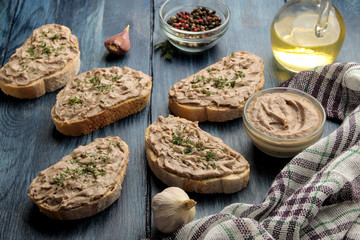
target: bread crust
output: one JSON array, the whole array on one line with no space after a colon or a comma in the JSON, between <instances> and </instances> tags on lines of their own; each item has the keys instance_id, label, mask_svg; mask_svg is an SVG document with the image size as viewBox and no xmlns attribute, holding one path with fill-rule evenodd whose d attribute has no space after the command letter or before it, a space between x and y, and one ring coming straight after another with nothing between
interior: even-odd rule
<instances>
[{"instance_id":1,"label":"bread crust","mask_svg":"<svg viewBox=\"0 0 360 240\"><path fill-rule=\"evenodd\" d=\"M199 106L192 104L186 104L180 103L175 99L169 95L167 100L169 100L168 105L169 110L175 115L185 118L192 121L205 122L203 121L219 122L223 122L231 120L242 117L243 113L243 109L245 104L245 101L241 103L239 107L216 106L214 105L203 106ZM259 91L263 89L264 81L263 68L264 70L264 64L262 63L260 71L261 73L260 81L257 88L254 93ZM205 69L207 69L212 66L210 66Z\"/></svg>"},{"instance_id":2,"label":"bread crust","mask_svg":"<svg viewBox=\"0 0 360 240\"><path fill-rule=\"evenodd\" d=\"M28 195L35 204L39 207L40 211L50 218L60 220L71 220L80 219L92 216L102 211L108 207L117 200L120 196L121 191L122 187L122 183L126 174L126 170L128 165L129 159L129 152L127 144L123 142L126 146L126 152L127 158L123 160L126 162L123 165L120 173L112 190L108 192L101 198L89 203L88 205L75 208L56 211L52 210L48 208L42 204L38 204L34 198L29 194ZM37 176L32 182L32 184L37 181Z\"/></svg>"},{"instance_id":3,"label":"bread crust","mask_svg":"<svg viewBox=\"0 0 360 240\"><path fill-rule=\"evenodd\" d=\"M250 171L250 166L247 166L246 170L239 174L233 174L220 177L209 178L201 180L186 178L167 171L159 167L157 163L157 158L155 154L151 149L147 141L145 141L145 147L147 160L150 167L155 176L168 186L172 186L179 187L186 191L190 192L194 192L207 194L220 193L224 193L228 194L236 192L246 187L248 183L249 179ZM150 127L147 127L145 134L145 139L149 138L150 132Z\"/></svg>"},{"instance_id":4,"label":"bread crust","mask_svg":"<svg viewBox=\"0 0 360 240\"><path fill-rule=\"evenodd\" d=\"M21 86L13 84L0 81L0 87L2 91L6 94L17 98L24 99L32 99L37 98L42 96L48 92L52 92L62 87L71 79L77 75L80 69L80 50L77 55L73 60L68 62L64 69L48 76L43 77L27 85ZM78 49L79 46L77 37L73 35L74 40L76 40L76 45ZM65 27L66 31L70 32L69 28ZM30 36L28 40L27 41L32 37Z\"/></svg>"},{"instance_id":5,"label":"bread crust","mask_svg":"<svg viewBox=\"0 0 360 240\"><path fill-rule=\"evenodd\" d=\"M169 95L169 104L168 106L171 112L178 116L180 116L189 120L194 121L202 122L206 121L217 122L223 122L231 120L242 117L244 107L245 103L244 103L237 108L224 107L212 106L205 106L205 107L188 104L182 104L173 99ZM255 92L260 90L260 89Z\"/></svg>"},{"instance_id":6,"label":"bread crust","mask_svg":"<svg viewBox=\"0 0 360 240\"><path fill-rule=\"evenodd\" d=\"M97 130L106 126L112 123L128 116L136 113L140 111L145 108L149 101L150 97L151 91L149 91L147 95L142 96L131 99L116 105L97 114L87 118L81 120L69 121L64 121L55 116L54 107L52 108L51 113L52 118L56 128L58 131L65 135L72 136L79 136L87 134ZM150 80L149 85L151 90L152 83ZM59 96L63 93L60 91L58 95Z\"/></svg>"}]
</instances>

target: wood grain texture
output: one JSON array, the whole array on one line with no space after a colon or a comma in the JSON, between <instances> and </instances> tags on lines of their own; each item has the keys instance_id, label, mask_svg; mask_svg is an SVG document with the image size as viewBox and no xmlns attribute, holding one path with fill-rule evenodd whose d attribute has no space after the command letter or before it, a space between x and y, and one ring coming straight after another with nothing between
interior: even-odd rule
<instances>
[{"instance_id":1,"label":"wood grain texture","mask_svg":"<svg viewBox=\"0 0 360 240\"><path fill-rule=\"evenodd\" d=\"M245 50L261 56L265 63L265 88L276 86L292 75L277 66L272 54L270 42L270 27L272 19L280 7L284 4L284 0L273 0L270 4L260 0L226 1L231 10L232 18L228 31L215 47L201 54L191 55L178 52L171 63L164 61L158 51L153 51L151 46L165 39L158 25L158 9L165 0L134 0L130 1L120 0L79 1L53 0L49 1L25 0L12 1L0 0L0 22L0 63L3 65L15 51L30 35L33 29L48 23L58 23L68 26L79 39L82 63L80 73L98 67L127 66L153 76L153 90L149 105L142 111L86 136L74 138L65 136L56 131L49 112L55 103L57 91L33 100L20 100L7 96L0 91L0 160L0 239L137 239L154 236L158 233L153 226L150 205L151 198L166 187L152 173L147 165L144 147L144 136L146 127L156 120L159 115L167 116L170 112L167 107L168 90L173 84L228 55L235 51ZM73 221L52 221L42 214L26 195L29 185L39 172L58 161L78 146L87 144L98 137L110 136L119 136L128 144L130 151L130 160L120 199L104 211L90 218ZM231 195L217 194L210 195L188 194L198 202L196 218L219 212L226 206L234 202L259 203L264 198L271 183L277 174L289 159L279 159L267 156L254 147L244 132L241 119L221 123L201 123L199 127L215 136L222 138L225 143L244 155L251 165L250 181L248 187L242 191ZM334 4L344 16L347 31L343 48L337 60L344 62L351 61L360 62L358 40L360 36L360 2L349 0L333 0ZM114 57L108 54L103 45L105 39L122 31L129 23L130 27L131 50L124 57ZM323 137L327 135L340 124L328 121Z\"/></svg>"},{"instance_id":2,"label":"wood grain texture","mask_svg":"<svg viewBox=\"0 0 360 240\"><path fill-rule=\"evenodd\" d=\"M14 15L15 11L18 6L18 1L2 1L1 6L2 6L2 10L0 10L0 22L2 23L0 26L0 55L0 62L1 66L3 65L5 60L8 46L8 38L10 37L13 23Z\"/></svg>"},{"instance_id":3,"label":"wood grain texture","mask_svg":"<svg viewBox=\"0 0 360 240\"><path fill-rule=\"evenodd\" d=\"M1 229L1 239L19 239L31 236L34 239L60 238L83 239L138 239L146 235L146 216L147 168L144 150L144 133L148 123L149 108L126 118L86 136L77 138L66 137L56 131L50 115L50 111L56 100L57 91L31 101L17 100L0 93L1 150L0 155L3 160L1 168L0 215ZM82 63L80 73L97 67L126 66L149 74L150 68L150 29L151 25L150 10L150 3L139 0L125 3L120 1L27 1L19 1L19 6L14 15L14 22L6 55L7 60L31 33L33 29L48 23L56 23L68 26L79 39ZM110 207L96 216L82 220L65 222L61 221L50 220L40 212L27 196L28 187L31 181L42 170L58 161L78 146L87 144L96 138L110 136L119 136L129 145L130 159L120 198ZM127 25L131 24L130 33L133 47L128 54L122 57L113 57L109 55L103 43L105 39L122 31ZM147 24L137 21L134 15L147 16ZM9 24L11 19L2 21L2 26Z\"/></svg>"}]
</instances>

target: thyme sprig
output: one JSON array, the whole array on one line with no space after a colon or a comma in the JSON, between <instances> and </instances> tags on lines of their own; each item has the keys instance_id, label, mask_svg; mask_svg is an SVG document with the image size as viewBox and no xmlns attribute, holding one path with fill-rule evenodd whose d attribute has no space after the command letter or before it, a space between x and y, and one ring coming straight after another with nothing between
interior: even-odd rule
<instances>
[{"instance_id":1,"label":"thyme sprig","mask_svg":"<svg viewBox=\"0 0 360 240\"><path fill-rule=\"evenodd\" d=\"M170 62L172 61L174 53L175 53L175 49L173 45L168 41L170 40L166 40L164 41L159 43L154 46L154 50L161 49L161 57L162 55L164 59Z\"/></svg>"}]
</instances>

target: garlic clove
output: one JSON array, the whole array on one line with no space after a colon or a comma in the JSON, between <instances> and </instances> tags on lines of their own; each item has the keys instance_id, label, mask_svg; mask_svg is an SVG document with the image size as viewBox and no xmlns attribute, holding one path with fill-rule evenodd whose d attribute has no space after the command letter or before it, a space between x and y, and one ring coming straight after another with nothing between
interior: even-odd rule
<instances>
[{"instance_id":1,"label":"garlic clove","mask_svg":"<svg viewBox=\"0 0 360 240\"><path fill-rule=\"evenodd\" d=\"M104 44L108 51L113 54L118 55L123 55L130 50L130 46L129 29L129 24L122 32L109 38L105 40Z\"/></svg>"},{"instance_id":2,"label":"garlic clove","mask_svg":"<svg viewBox=\"0 0 360 240\"><path fill-rule=\"evenodd\" d=\"M162 192L155 195L152 201L152 206L154 223L157 229L164 233L169 233L174 231L183 225L192 221L195 215L195 208L196 202L188 197L188 195L181 188L175 187L169 187Z\"/></svg>"}]
</instances>

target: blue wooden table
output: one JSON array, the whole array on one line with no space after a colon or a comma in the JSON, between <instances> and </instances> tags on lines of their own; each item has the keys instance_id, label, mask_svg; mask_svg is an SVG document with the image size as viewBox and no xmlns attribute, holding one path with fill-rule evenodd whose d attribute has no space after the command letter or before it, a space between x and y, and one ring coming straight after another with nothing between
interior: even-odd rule
<instances>
[{"instance_id":1,"label":"blue wooden table","mask_svg":"<svg viewBox=\"0 0 360 240\"><path fill-rule=\"evenodd\" d=\"M67 137L56 131L49 112L55 103L58 91L47 94L35 100L21 100L6 96L0 90L0 239L137 239L156 236L157 232L152 221L151 200L154 195L163 190L166 186L156 179L147 165L144 146L144 135L146 127L156 120L159 115L167 116L169 112L167 105L167 94L171 85L228 55L235 51L243 50L251 52L263 58L265 65L265 88L276 86L292 75L278 67L273 57L270 44L270 24L278 9L284 4L284 0L265 1L261 0L227 0L232 14L229 30L215 47L201 54L189 55L177 52L172 62L164 61L159 52L153 50L153 45L165 39L158 25L158 9L165 0L98 0L94 1L46 0L0 0L0 65L4 65L19 46L27 39L34 29L48 23L56 23L68 26L78 38L81 52L81 72L99 67L126 66L145 72L153 77L153 87L151 99L147 107L142 111L112 124L91 134L80 137ZM120 198L106 210L90 218L73 221L55 221L44 216L27 196L28 186L40 171L55 163L78 146L87 144L99 137L110 136L121 136L129 146L131 156ZM223 139L225 143L244 155L251 165L250 181L247 188L237 193L228 195L218 194L212 195L188 194L198 202L196 218L219 212L226 206L234 202L255 203L261 202L274 178L289 159L279 159L267 156L254 147L244 132L241 119L221 123L201 123L200 127L214 135ZM333 0L334 4L343 14L347 30L345 41L337 62L360 61L360 0ZM122 31L129 24L132 49L123 57L111 57L103 45L105 39ZM337 127L339 123L328 120L323 137L327 135Z\"/></svg>"}]
</instances>

